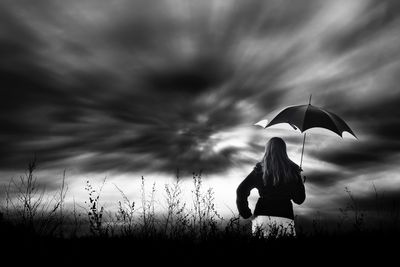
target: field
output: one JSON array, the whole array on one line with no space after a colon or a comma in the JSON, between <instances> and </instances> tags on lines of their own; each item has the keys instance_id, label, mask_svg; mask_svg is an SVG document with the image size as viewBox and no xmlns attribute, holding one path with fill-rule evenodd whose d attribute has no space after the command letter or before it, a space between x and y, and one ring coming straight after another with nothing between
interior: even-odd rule
<instances>
[{"instance_id":1,"label":"field","mask_svg":"<svg viewBox=\"0 0 400 267\"><path fill-rule=\"evenodd\" d=\"M201 174L193 174L192 203L184 203L180 197L182 193L178 176L174 184L165 185L165 201L167 208L163 214L154 213L154 189L148 194L144 191L146 180L142 178L142 199L139 205L132 201L118 188L121 198L116 212L107 211L101 204L101 185L97 188L88 181L86 185L87 197L83 211L75 207L66 210L64 200L68 191L64 178L57 193L49 199L37 186L37 179L34 174L36 163L30 162L26 175L18 181L12 181L4 190L0 219L0 232L5 257L15 257L18 261L37 262L50 262L57 261L73 263L79 258L91 263L130 261L135 262L139 261L149 262L161 260L166 263L187 264L201 263L208 264L217 260L223 263L250 263L262 259L266 262L282 261L295 263L299 261L311 263L349 263L349 258L356 263L382 263L396 257L396 249L400 234L398 210L397 206L380 221L369 222L363 211L358 209L356 201L349 192L350 209L342 210L342 216L334 226L328 226L320 218L311 220L305 228L305 222L296 222L297 236L284 238L273 236L267 238L251 235L249 222L234 214L228 219L219 216L214 204L214 194L212 189L203 190Z\"/></svg>"}]
</instances>

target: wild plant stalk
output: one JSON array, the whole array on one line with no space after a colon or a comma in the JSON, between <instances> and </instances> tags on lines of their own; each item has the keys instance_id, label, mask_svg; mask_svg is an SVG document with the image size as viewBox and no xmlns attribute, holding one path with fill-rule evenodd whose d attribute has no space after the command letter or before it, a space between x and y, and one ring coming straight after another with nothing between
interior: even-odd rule
<instances>
[{"instance_id":1,"label":"wild plant stalk","mask_svg":"<svg viewBox=\"0 0 400 267\"><path fill-rule=\"evenodd\" d=\"M72 237L76 237L79 229L81 225L81 220L78 219L79 216L80 218L80 214L78 214L76 208L76 204L75 197L73 197L73 212L72 210L73 220L74 226L71 235Z\"/></svg>"},{"instance_id":2,"label":"wild plant stalk","mask_svg":"<svg viewBox=\"0 0 400 267\"><path fill-rule=\"evenodd\" d=\"M312 226L314 234L321 236L326 235L328 234L327 229L328 229L322 218L321 213L318 211L315 217L312 221Z\"/></svg>"},{"instance_id":3,"label":"wild plant stalk","mask_svg":"<svg viewBox=\"0 0 400 267\"><path fill-rule=\"evenodd\" d=\"M149 236L154 235L156 231L155 205L155 196L156 190L155 188L156 184L154 181L151 191L150 195L150 199L149 201L146 195L145 180L143 176L142 176L141 180L142 206L142 212L141 216L142 224L142 234Z\"/></svg>"},{"instance_id":4,"label":"wild plant stalk","mask_svg":"<svg viewBox=\"0 0 400 267\"><path fill-rule=\"evenodd\" d=\"M390 212L391 224L391 229L393 229L395 231L399 231L400 229L400 212L399 203L393 200Z\"/></svg>"},{"instance_id":5,"label":"wild plant stalk","mask_svg":"<svg viewBox=\"0 0 400 267\"><path fill-rule=\"evenodd\" d=\"M202 172L197 173L199 174L193 173L193 181L194 189L192 190L193 208L191 227L192 234L201 236L199 238L206 238L210 235L215 234L216 228L218 223L217 220L222 221L223 219L218 213L214 203L215 199L213 190L210 187L204 194L202 191Z\"/></svg>"},{"instance_id":6,"label":"wild plant stalk","mask_svg":"<svg viewBox=\"0 0 400 267\"><path fill-rule=\"evenodd\" d=\"M46 199L42 204L42 207L39 212L36 220L37 222L36 232L42 235L44 234L52 236L61 226L58 211L60 207L60 203L57 197L57 192L50 199Z\"/></svg>"},{"instance_id":7,"label":"wild plant stalk","mask_svg":"<svg viewBox=\"0 0 400 267\"><path fill-rule=\"evenodd\" d=\"M386 203L386 205L384 205L385 197L384 199L384 194L379 195L376 187L374 183L372 185L375 195L375 206L376 214L378 221L379 230L381 231L385 228L389 228L393 231L398 231L399 229L399 220L400 214L399 203L395 201L393 201L390 203Z\"/></svg>"},{"instance_id":8,"label":"wild plant stalk","mask_svg":"<svg viewBox=\"0 0 400 267\"><path fill-rule=\"evenodd\" d=\"M353 212L354 216L354 221L353 225L356 230L359 231L363 230L364 224L364 214L361 210L358 202L353 195L351 191L348 187L345 187L345 191L348 195L350 202L348 203L347 210L351 210Z\"/></svg>"},{"instance_id":9,"label":"wild plant stalk","mask_svg":"<svg viewBox=\"0 0 400 267\"><path fill-rule=\"evenodd\" d=\"M68 189L68 185L65 184L66 171L64 168L63 174L61 186L59 193L59 217L60 231L60 235L63 236L63 232L64 218L63 210L65 201L65 199Z\"/></svg>"},{"instance_id":10,"label":"wild plant stalk","mask_svg":"<svg viewBox=\"0 0 400 267\"><path fill-rule=\"evenodd\" d=\"M5 207L6 217L9 218L10 218L10 205L12 205L11 194L10 192L11 188L12 180L10 180L7 186L6 188L5 186L5 199L6 203Z\"/></svg>"},{"instance_id":11,"label":"wild plant stalk","mask_svg":"<svg viewBox=\"0 0 400 267\"><path fill-rule=\"evenodd\" d=\"M123 235L129 236L133 235L135 228L135 221L134 216L136 211L135 208L135 203L134 201L130 201L128 197L126 195L118 186L114 184L116 188L120 193L123 199L123 202L119 201L118 204L118 209L115 216L117 221L118 227L121 227L121 231Z\"/></svg>"},{"instance_id":12,"label":"wild plant stalk","mask_svg":"<svg viewBox=\"0 0 400 267\"><path fill-rule=\"evenodd\" d=\"M164 228L164 235L171 237L175 237L182 236L186 231L186 227L188 224L188 217L189 215L185 212L186 208L186 203L181 202L182 193L180 176L179 175L179 170L177 170L175 182L171 185L167 184L165 186L165 194L166 192L165 200L167 204L167 213L165 217Z\"/></svg>"},{"instance_id":13,"label":"wild plant stalk","mask_svg":"<svg viewBox=\"0 0 400 267\"><path fill-rule=\"evenodd\" d=\"M194 210L193 223L194 230L197 223L200 227L202 225L201 200L201 191L202 185L201 172L198 174L193 173L193 181L194 189L192 190L193 206Z\"/></svg>"},{"instance_id":14,"label":"wild plant stalk","mask_svg":"<svg viewBox=\"0 0 400 267\"><path fill-rule=\"evenodd\" d=\"M20 209L21 214L23 222L29 229L33 230L34 226L33 223L34 219L43 200L44 192L40 192L36 185L37 183L37 178L33 175L36 168L36 159L34 159L28 163L28 167L27 172L24 176L20 176L19 184L13 180L13 184L17 192L16 199L17 197L18 203L22 203L22 209Z\"/></svg>"},{"instance_id":15,"label":"wild plant stalk","mask_svg":"<svg viewBox=\"0 0 400 267\"><path fill-rule=\"evenodd\" d=\"M143 176L141 178L141 191L142 195L141 199L142 203L142 213L143 227L146 227L147 223L147 214L146 207L147 209L146 200L145 184L145 180Z\"/></svg>"},{"instance_id":16,"label":"wild plant stalk","mask_svg":"<svg viewBox=\"0 0 400 267\"><path fill-rule=\"evenodd\" d=\"M156 184L154 181L152 188L150 197L150 201L148 204L148 210L150 211L149 215L151 229L155 230L156 217L155 214L155 204Z\"/></svg>"},{"instance_id":17,"label":"wild plant stalk","mask_svg":"<svg viewBox=\"0 0 400 267\"><path fill-rule=\"evenodd\" d=\"M13 213L17 215L15 219L16 222L22 224L22 226L30 232L35 233L40 235L44 234L49 235L53 234L61 225L60 218L57 214L60 208L63 204L66 192L65 187L65 174L63 177L63 182L61 194L62 197L57 198L57 193L51 197L44 199L45 189L40 189L37 184L37 178L34 173L37 167L37 162L35 157L33 160L28 163L28 167L26 173L17 181L11 179L6 190L6 210L8 214L8 218L10 218L10 206L13 210Z\"/></svg>"},{"instance_id":18,"label":"wild plant stalk","mask_svg":"<svg viewBox=\"0 0 400 267\"><path fill-rule=\"evenodd\" d=\"M105 177L101 186L98 191L93 188L89 181L87 181L85 189L88 193L89 197L89 204L86 200L84 203L88 205L87 216L88 214L89 226L90 232L95 236L103 236L108 234L108 228L103 229L103 223L104 207L100 205L100 197L101 193L106 181L106 177Z\"/></svg>"},{"instance_id":19,"label":"wild plant stalk","mask_svg":"<svg viewBox=\"0 0 400 267\"><path fill-rule=\"evenodd\" d=\"M238 215L233 215L228 221L225 228L225 232L226 234L239 233L242 229L241 230L240 220L240 216Z\"/></svg>"}]
</instances>

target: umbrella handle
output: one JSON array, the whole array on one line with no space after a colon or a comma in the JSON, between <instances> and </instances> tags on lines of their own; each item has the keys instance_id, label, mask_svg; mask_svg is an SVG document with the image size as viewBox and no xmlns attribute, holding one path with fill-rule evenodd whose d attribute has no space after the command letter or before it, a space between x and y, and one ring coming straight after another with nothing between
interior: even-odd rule
<instances>
[{"instance_id":1,"label":"umbrella handle","mask_svg":"<svg viewBox=\"0 0 400 267\"><path fill-rule=\"evenodd\" d=\"M300 170L303 171L302 168L303 156L305 143L306 137L306 133L304 133L303 142L302 148L301 159L300 166Z\"/></svg>"}]
</instances>

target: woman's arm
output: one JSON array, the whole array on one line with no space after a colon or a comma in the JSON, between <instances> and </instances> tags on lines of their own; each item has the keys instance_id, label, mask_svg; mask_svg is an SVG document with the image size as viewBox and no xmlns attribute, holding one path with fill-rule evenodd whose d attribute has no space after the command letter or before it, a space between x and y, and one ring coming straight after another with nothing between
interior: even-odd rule
<instances>
[{"instance_id":1,"label":"woman's arm","mask_svg":"<svg viewBox=\"0 0 400 267\"><path fill-rule=\"evenodd\" d=\"M253 170L241 183L238 187L236 191L237 199L236 197L236 202L239 213L242 217L246 219L252 216L252 212L248 206L248 196L250 195L250 191L254 188L255 188L255 180L256 176L255 174L255 170Z\"/></svg>"},{"instance_id":2,"label":"woman's arm","mask_svg":"<svg viewBox=\"0 0 400 267\"><path fill-rule=\"evenodd\" d=\"M293 192L292 198L293 202L299 205L303 203L304 202L306 197L305 192L305 188L303 179L301 177L300 171L296 178L297 178L295 186Z\"/></svg>"}]
</instances>

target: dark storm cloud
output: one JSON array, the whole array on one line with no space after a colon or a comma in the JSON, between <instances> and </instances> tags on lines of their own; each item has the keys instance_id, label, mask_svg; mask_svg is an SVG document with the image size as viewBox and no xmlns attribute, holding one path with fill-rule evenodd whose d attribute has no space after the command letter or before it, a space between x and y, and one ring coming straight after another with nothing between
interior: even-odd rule
<instances>
[{"instance_id":1,"label":"dark storm cloud","mask_svg":"<svg viewBox=\"0 0 400 267\"><path fill-rule=\"evenodd\" d=\"M361 170L365 168L372 168L384 163L389 162L393 162L393 156L397 154L400 148L400 144L395 140L391 140L383 142L373 140L365 143L358 143L350 145L344 148L342 147L328 151L323 151L316 153L311 153L315 156L322 160L355 170Z\"/></svg>"},{"instance_id":2,"label":"dark storm cloud","mask_svg":"<svg viewBox=\"0 0 400 267\"><path fill-rule=\"evenodd\" d=\"M4 157L0 164L3 169L21 168L35 153L41 163L48 167L66 164L83 155L92 155L78 162L85 171L102 171L107 170L128 171L145 169L174 172L176 168L203 169L213 172L224 171L232 162L232 158L239 152L233 147L227 147L216 152L211 149L216 141L209 138L214 134L225 131L246 121L236 103L240 100L261 96L268 100L271 105L280 98L279 89L258 93L260 86L273 86L273 81L257 85L239 78L250 74L257 79L261 72L250 68L246 71L238 70L232 53L243 36L258 34L275 29L286 15L281 13L271 14L264 20L265 5L255 2L261 9L254 15L257 8L241 4L228 13L226 21L220 25L227 30L217 34L213 33L212 25L208 25L211 11L193 3L184 12L193 14L189 20L183 21L172 12L173 7L163 4L155 6L145 1L119 2L115 5L102 2L96 5L91 1L65 3L61 2L39 1L34 5L28 1L8 1L1 4L0 53L3 57L0 64L1 90L1 109L0 122L2 126L0 152ZM302 17L291 9L287 9L293 16L290 25ZM262 25L250 31L251 25L246 22L247 18ZM282 11L284 6L276 3L275 7ZM279 74L271 64L271 73ZM112 8L116 12L108 12L106 8Z\"/></svg>"},{"instance_id":3,"label":"dark storm cloud","mask_svg":"<svg viewBox=\"0 0 400 267\"><path fill-rule=\"evenodd\" d=\"M397 24L400 13L400 5L398 1L392 0L378 1L369 1L367 8L363 12L364 18L354 25L333 36L329 40L330 46L339 52L345 50L353 49L365 43L362 42L368 42L372 38L377 38L376 34L387 27L391 26L391 24Z\"/></svg>"},{"instance_id":4,"label":"dark storm cloud","mask_svg":"<svg viewBox=\"0 0 400 267\"><path fill-rule=\"evenodd\" d=\"M167 94L181 93L184 94L194 94L203 92L208 89L216 88L224 83L230 75L228 66L222 66L220 60L217 60L217 55L214 55L214 58L199 58L194 62L190 62L181 66L175 66L174 68L168 67L159 70L151 71L144 77L150 89L159 90Z\"/></svg>"},{"instance_id":5,"label":"dark storm cloud","mask_svg":"<svg viewBox=\"0 0 400 267\"><path fill-rule=\"evenodd\" d=\"M309 183L313 184L319 187L330 187L334 185L344 179L344 174L339 171L335 170L315 170L313 171L307 171L306 176L306 182Z\"/></svg>"},{"instance_id":6,"label":"dark storm cloud","mask_svg":"<svg viewBox=\"0 0 400 267\"><path fill-rule=\"evenodd\" d=\"M234 164L248 163L249 159L242 157L240 149L231 144L214 151L215 145L222 140L214 136L230 131L239 125L251 124L273 110L287 105L291 96L298 94L298 88L281 82L292 77L286 74L296 66L303 66L303 56L309 45L303 40L297 41L309 30L304 28L323 6L321 1L239 1L217 8L215 2L197 1L182 3L119 0L112 3L105 1L24 1L4 1L0 6L0 84L1 88L0 111L0 152L3 158L0 162L1 169L21 169L35 152L39 160L49 168L75 164L84 171L158 171L175 172L176 168L192 171L202 169L212 172L223 172ZM366 77L396 61L388 51L381 59L361 60L356 71L320 83L320 103L354 124L353 130L367 135L369 139L344 148L306 152L309 156L347 168L362 168L371 164L383 163L400 150L396 137L398 133L398 96L358 102L356 107L346 95L353 81ZM365 14L374 14L363 19L355 18L356 23L321 38L322 51L339 57L353 51L361 51L380 34L397 23L396 1L384 1L385 11L379 11L380 3L367 5ZM310 180L313 175L321 177L312 180L317 185L323 187L335 184L335 174L330 172L310 172ZM395 90L397 78L383 83L384 91ZM249 112L247 107L239 106L241 102L254 105L256 112ZM261 153L264 145L250 144L253 150ZM309 56L318 58L318 51L313 51ZM283 38L278 45L272 43L276 38Z\"/></svg>"},{"instance_id":7,"label":"dark storm cloud","mask_svg":"<svg viewBox=\"0 0 400 267\"><path fill-rule=\"evenodd\" d=\"M323 43L328 52L333 50L336 57L349 57L350 61L354 68L337 78L329 79L319 84L320 88L325 88L324 96L319 99L322 106L333 111L347 121L351 127L361 138L356 142L343 146L339 145L332 149L321 151L312 151L310 155L324 161L330 162L354 171L361 171L366 168L372 170L376 167L393 164L393 160L400 150L400 144L398 140L400 125L399 115L400 93L398 86L398 79L400 72L400 51L396 43L398 39L392 37L399 35L400 17L400 10L399 1L370 1L354 23L329 36ZM358 89L353 85L360 81L367 81L360 84Z\"/></svg>"},{"instance_id":8,"label":"dark storm cloud","mask_svg":"<svg viewBox=\"0 0 400 267\"><path fill-rule=\"evenodd\" d=\"M337 111L345 119L355 123L356 128L352 127L355 132L365 136L355 142L349 144L344 147L340 145L329 150L321 151L311 151L311 155L325 161L329 162L352 169L358 169L369 168L393 161L395 155L399 153L400 149L400 144L398 137L400 134L400 120L398 119L400 115L399 107L400 103L400 92L397 88L395 80L388 79L385 84L381 84L380 96L378 95L374 101L367 101L356 106L351 104L340 104L332 100L330 109ZM400 74L400 64L396 69L393 75ZM385 92L390 92L387 96Z\"/></svg>"}]
</instances>

